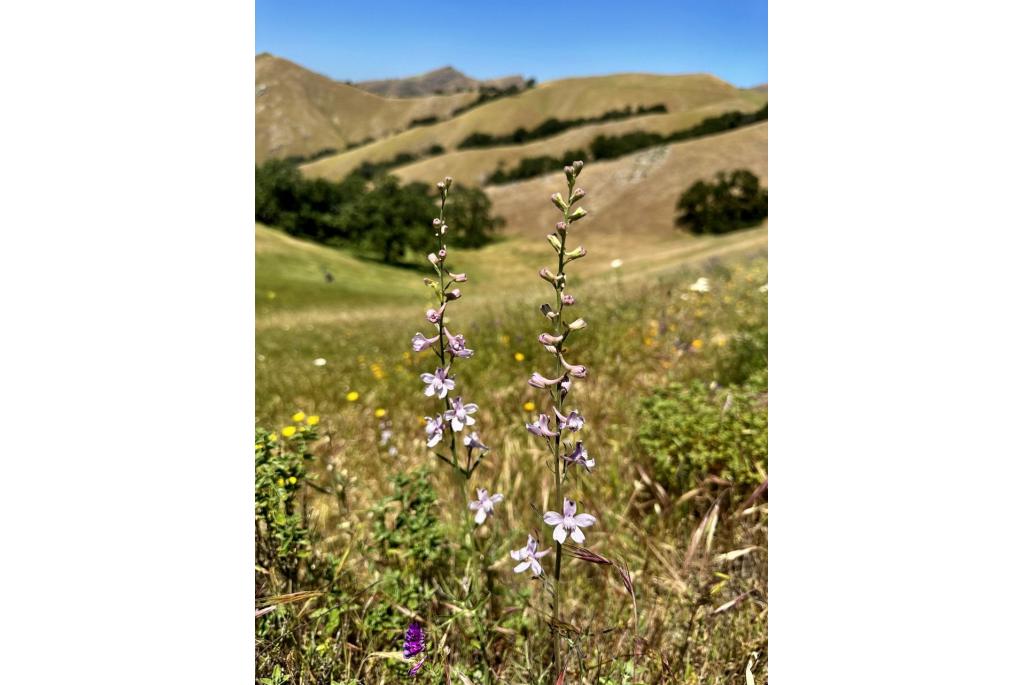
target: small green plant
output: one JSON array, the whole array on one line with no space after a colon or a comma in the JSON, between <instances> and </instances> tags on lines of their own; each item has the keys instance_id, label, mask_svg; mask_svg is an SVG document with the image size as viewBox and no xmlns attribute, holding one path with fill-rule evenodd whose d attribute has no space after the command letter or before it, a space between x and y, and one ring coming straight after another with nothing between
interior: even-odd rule
<instances>
[{"instance_id":1,"label":"small green plant","mask_svg":"<svg viewBox=\"0 0 1024 685\"><path fill-rule=\"evenodd\" d=\"M637 440L640 450L651 458L658 483L677 492L685 492L695 487L705 478L713 475L739 485L757 485L766 477L768 447L767 372L762 370L742 386L713 386L705 382L694 381L688 385L674 383L655 391L653 395L641 402Z\"/></svg>"}]
</instances>

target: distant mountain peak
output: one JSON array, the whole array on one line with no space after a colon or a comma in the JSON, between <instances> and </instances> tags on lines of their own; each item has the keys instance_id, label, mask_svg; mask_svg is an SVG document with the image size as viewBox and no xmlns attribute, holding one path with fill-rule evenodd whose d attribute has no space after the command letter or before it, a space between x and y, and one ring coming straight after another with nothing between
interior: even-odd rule
<instances>
[{"instance_id":1,"label":"distant mountain peak","mask_svg":"<svg viewBox=\"0 0 1024 685\"><path fill-rule=\"evenodd\" d=\"M386 97L420 97L439 94L476 91L485 86L504 88L514 85L521 88L525 85L525 79L518 75L482 81L468 76L451 65L446 65L425 73L407 77L364 81L353 83L354 86L375 94Z\"/></svg>"}]
</instances>

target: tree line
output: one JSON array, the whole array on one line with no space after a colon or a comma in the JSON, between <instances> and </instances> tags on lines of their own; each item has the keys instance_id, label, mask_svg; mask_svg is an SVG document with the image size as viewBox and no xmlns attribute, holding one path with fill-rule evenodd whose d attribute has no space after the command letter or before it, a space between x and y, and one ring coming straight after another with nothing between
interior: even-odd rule
<instances>
[{"instance_id":1,"label":"tree line","mask_svg":"<svg viewBox=\"0 0 1024 685\"><path fill-rule=\"evenodd\" d=\"M436 213L434 194L427 184L416 182L403 184L393 175L378 174L369 179L357 170L338 182L304 177L295 165L282 160L269 160L255 169L255 220L279 228L292 235L337 247L348 247L377 257L387 263L396 264L403 261L407 252L429 250L436 242L431 222ZM446 220L449 226L448 244L471 248L481 247L494 239L504 220L491 214L491 202L479 188L458 187L446 205Z\"/></svg>"},{"instance_id":2,"label":"tree line","mask_svg":"<svg viewBox=\"0 0 1024 685\"><path fill-rule=\"evenodd\" d=\"M707 118L693 126L665 135L655 132L637 131L619 135L599 135L590 143L589 150L571 150L558 157L544 156L521 159L517 166L507 170L500 168L487 177L486 184L502 184L529 178L559 170L572 160L593 161L613 159L647 148L705 136L747 126L767 119L768 111L766 104L761 110L749 113L734 111Z\"/></svg>"},{"instance_id":3,"label":"tree line","mask_svg":"<svg viewBox=\"0 0 1024 685\"><path fill-rule=\"evenodd\" d=\"M668 112L665 104L657 104L649 107L641 105L635 109L630 105L618 110L608 110L598 117L578 118L566 120L550 117L532 129L520 127L510 134L502 135L475 132L466 137L457 147L461 149L479 148L524 143L553 136L568 129L590 124L624 119L637 116Z\"/></svg>"},{"instance_id":4,"label":"tree line","mask_svg":"<svg viewBox=\"0 0 1024 685\"><path fill-rule=\"evenodd\" d=\"M720 171L712 182L700 180L689 187L680 197L677 203L676 225L696 233L720 234L756 225L762 222L768 215L768 190L761 187L758 177L748 170L740 169L728 173Z\"/></svg>"}]
</instances>

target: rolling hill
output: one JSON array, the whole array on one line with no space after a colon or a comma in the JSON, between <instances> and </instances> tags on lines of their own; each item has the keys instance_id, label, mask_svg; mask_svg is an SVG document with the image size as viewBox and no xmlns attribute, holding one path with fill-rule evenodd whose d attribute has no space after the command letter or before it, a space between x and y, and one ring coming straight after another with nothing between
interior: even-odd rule
<instances>
[{"instance_id":1,"label":"rolling hill","mask_svg":"<svg viewBox=\"0 0 1024 685\"><path fill-rule=\"evenodd\" d=\"M526 83L522 76L512 76L482 81L470 77L450 66L446 66L420 75L403 78L365 81L353 83L356 87L384 97L420 97L432 95L477 91L482 87L506 88L512 86L523 88Z\"/></svg>"},{"instance_id":2,"label":"rolling hill","mask_svg":"<svg viewBox=\"0 0 1024 685\"><path fill-rule=\"evenodd\" d=\"M470 93L399 99L384 98L356 87L337 82L279 57L264 53L255 59L256 161L293 155L309 156L327 149L342 150L370 139L379 139L405 130L413 121L430 117L446 118L456 109L474 101L477 95Z\"/></svg>"},{"instance_id":3,"label":"rolling hill","mask_svg":"<svg viewBox=\"0 0 1024 685\"><path fill-rule=\"evenodd\" d=\"M477 184L500 163L515 165L521 158L546 154L555 155L569 149L584 147L598 134L617 134L640 129L665 133L692 125L704 118L732 110L748 112L762 107L768 98L760 92L739 89L713 76L700 74L675 76L621 74L609 76L576 78L543 83L523 93L493 101L436 124L414 128L365 146L323 158L301 167L307 175L338 180L365 161L380 162L389 160L401 153L420 154L433 145L441 145L447 152L443 155L423 162L431 172L434 166L449 166L467 182ZM664 104L669 113L639 116L623 120L588 125L566 131L559 135L524 145L472 150L457 150L458 144L472 133L509 134L519 127L532 128L549 118L567 119L597 117L611 110Z\"/></svg>"}]
</instances>

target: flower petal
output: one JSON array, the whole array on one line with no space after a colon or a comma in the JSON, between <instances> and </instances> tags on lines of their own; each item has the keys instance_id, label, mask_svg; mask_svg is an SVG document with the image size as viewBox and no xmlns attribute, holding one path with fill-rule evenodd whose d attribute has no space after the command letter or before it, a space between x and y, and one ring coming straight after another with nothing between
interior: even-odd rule
<instances>
[{"instance_id":1,"label":"flower petal","mask_svg":"<svg viewBox=\"0 0 1024 685\"><path fill-rule=\"evenodd\" d=\"M567 534L565 528L559 525L554 528L553 537L555 541L561 544L565 541Z\"/></svg>"},{"instance_id":2,"label":"flower petal","mask_svg":"<svg viewBox=\"0 0 1024 685\"><path fill-rule=\"evenodd\" d=\"M579 544L584 542L585 538L581 528L577 527L574 527L571 536L574 541Z\"/></svg>"},{"instance_id":3,"label":"flower petal","mask_svg":"<svg viewBox=\"0 0 1024 685\"><path fill-rule=\"evenodd\" d=\"M595 517L589 514L580 514L574 517L577 526L582 527L586 527L594 525L597 521Z\"/></svg>"},{"instance_id":4,"label":"flower petal","mask_svg":"<svg viewBox=\"0 0 1024 685\"><path fill-rule=\"evenodd\" d=\"M521 573L531 567L531 563L536 563L529 560L526 560L517 565L513 569L515 573Z\"/></svg>"},{"instance_id":5,"label":"flower petal","mask_svg":"<svg viewBox=\"0 0 1024 685\"><path fill-rule=\"evenodd\" d=\"M487 517L486 511L482 507L476 511L478 512L475 517L475 521L478 525L483 524Z\"/></svg>"},{"instance_id":6,"label":"flower petal","mask_svg":"<svg viewBox=\"0 0 1024 685\"><path fill-rule=\"evenodd\" d=\"M544 514L544 522L549 525L556 525L560 524L563 518L562 515L552 511L549 511Z\"/></svg>"}]
</instances>

